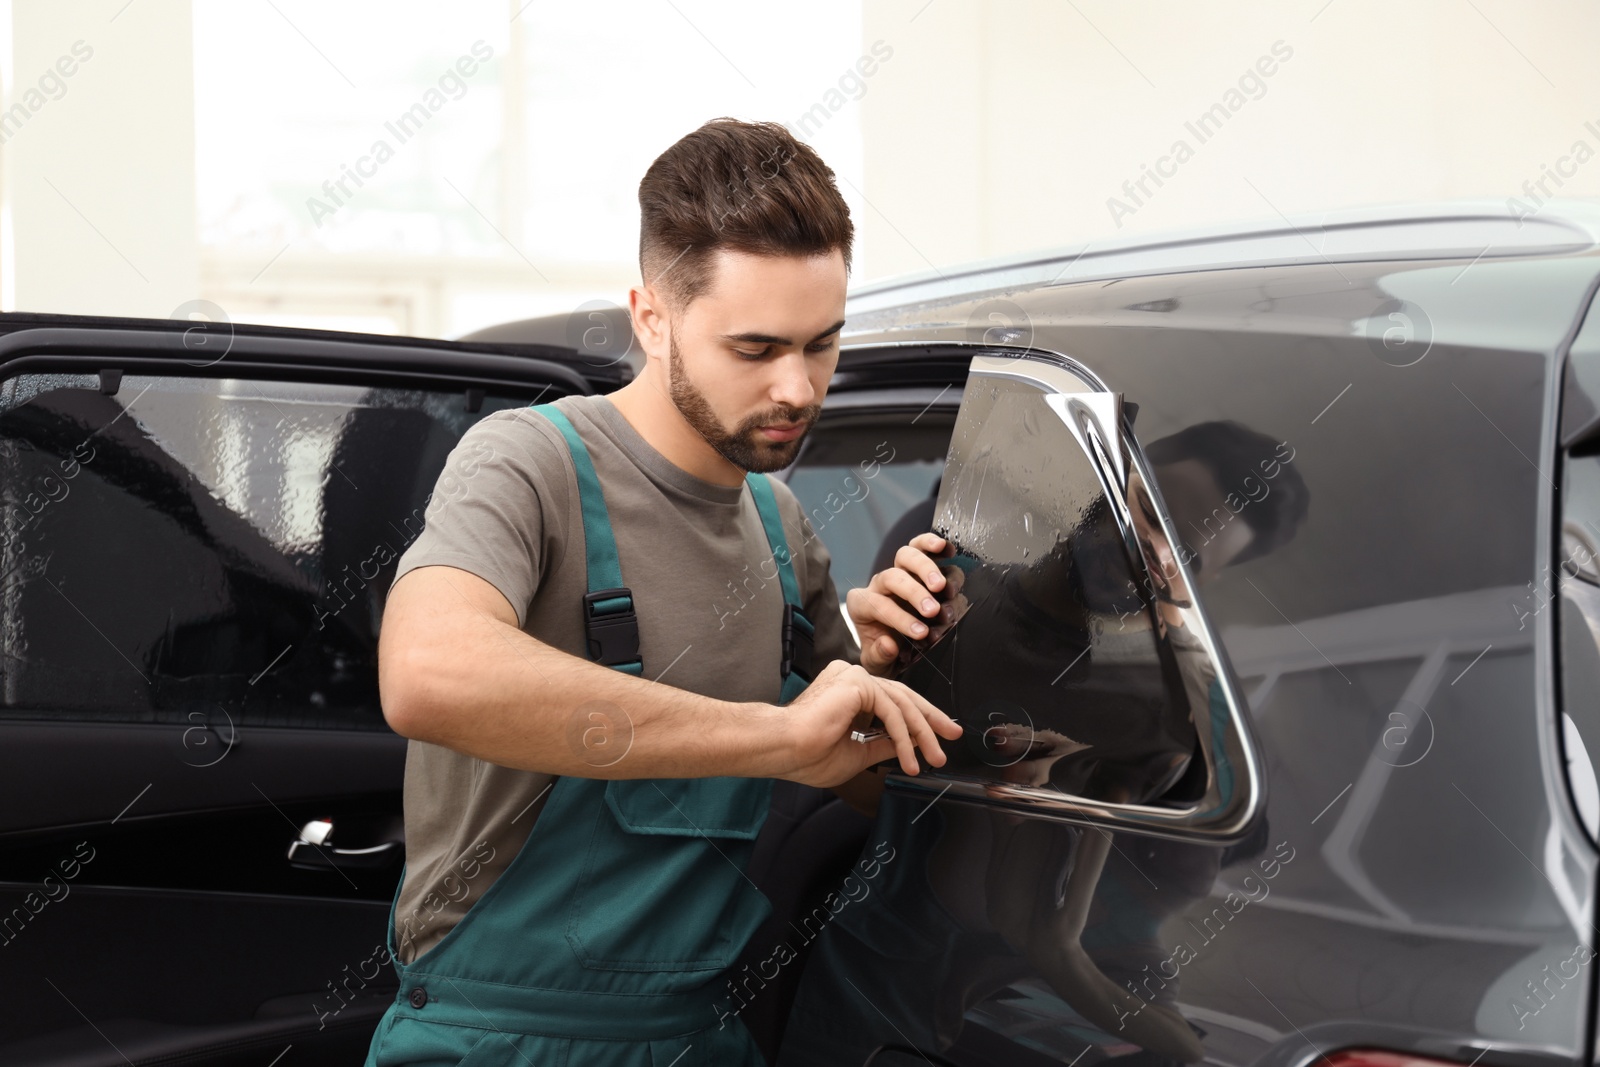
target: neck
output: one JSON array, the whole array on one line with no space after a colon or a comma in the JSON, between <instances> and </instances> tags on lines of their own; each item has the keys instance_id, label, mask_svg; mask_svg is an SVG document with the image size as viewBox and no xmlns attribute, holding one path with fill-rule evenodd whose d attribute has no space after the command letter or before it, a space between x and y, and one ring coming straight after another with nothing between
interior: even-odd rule
<instances>
[{"instance_id":1,"label":"neck","mask_svg":"<svg viewBox=\"0 0 1600 1067\"><path fill-rule=\"evenodd\" d=\"M670 397L668 383L653 373L656 361L652 361L637 379L608 394L608 398L627 421L649 444L680 469L707 482L732 487L743 483L746 472L722 456L689 424Z\"/></svg>"}]
</instances>

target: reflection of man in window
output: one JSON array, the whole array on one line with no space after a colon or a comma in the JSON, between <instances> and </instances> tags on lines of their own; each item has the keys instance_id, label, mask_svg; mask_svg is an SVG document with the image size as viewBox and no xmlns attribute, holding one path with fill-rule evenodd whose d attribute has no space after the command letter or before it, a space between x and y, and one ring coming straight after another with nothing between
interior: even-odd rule
<instances>
[{"instance_id":1,"label":"reflection of man in window","mask_svg":"<svg viewBox=\"0 0 1600 1067\"><path fill-rule=\"evenodd\" d=\"M948 585L937 594L946 604L926 640L903 643L904 680L981 724L965 738L968 755L1000 770L992 774L957 759L951 769L1102 798L1114 782L1138 802L1158 794L1177 782L1195 749L1195 730L1206 731L1211 677L1191 676L1209 666L1207 651L1183 628L1182 614L1191 601L1178 560L1203 581L1229 563L1255 558L1291 537L1306 513L1306 494L1289 446L1234 422L1207 422L1156 441L1147 450L1180 543L1169 544L1136 471L1126 489L1142 560L1131 558L1123 532L1106 498L1044 500L1034 496L1036 518L1055 509L1071 527L1041 545L1031 560L957 557L944 567ZM1016 520L980 503L969 521L950 519L956 546L985 557L988 549L959 544L965 539L990 537ZM932 498L899 521L887 540L893 542L933 524ZM1053 484L1057 492L1084 493L1095 483L1069 477ZM990 428L985 447L1013 449L1022 442ZM1026 757L997 759L1018 744L1031 747ZM999 493L1000 509L1019 493ZM988 704L1021 708L1018 717Z\"/></svg>"},{"instance_id":2,"label":"reflection of man in window","mask_svg":"<svg viewBox=\"0 0 1600 1067\"><path fill-rule=\"evenodd\" d=\"M1277 549L1294 537L1307 514L1310 491L1293 463L1294 448L1233 421L1213 421L1194 425L1153 442L1144 449L1167 508L1190 554L1189 567L1202 583L1226 566L1257 558Z\"/></svg>"},{"instance_id":3,"label":"reflection of man in window","mask_svg":"<svg viewBox=\"0 0 1600 1067\"><path fill-rule=\"evenodd\" d=\"M1295 537L1308 512L1309 490L1293 463L1293 446L1229 420L1198 423L1146 445L1144 452L1183 546L1173 552L1181 555L1197 581L1203 584L1227 566L1255 559L1279 548ZM931 529L943 476L933 482L927 498L908 509L886 534L872 567L873 573L892 566L895 551L917 534ZM932 645L970 605L960 592L966 574L959 568L946 568L951 584L937 594L950 604L922 645ZM1148 496L1133 500L1147 522L1155 523ZM916 652L907 648L904 658L908 664Z\"/></svg>"},{"instance_id":4,"label":"reflection of man in window","mask_svg":"<svg viewBox=\"0 0 1600 1067\"><path fill-rule=\"evenodd\" d=\"M1226 566L1257 558L1279 548L1294 537L1307 514L1309 492L1303 479L1292 465L1294 450L1290 445L1231 421L1213 421L1195 424L1143 447L1169 513L1183 541L1189 569L1202 584ZM931 530L942 477L935 480L926 499L912 506L889 530L873 564L872 573L891 567L896 550L920 532Z\"/></svg>"}]
</instances>

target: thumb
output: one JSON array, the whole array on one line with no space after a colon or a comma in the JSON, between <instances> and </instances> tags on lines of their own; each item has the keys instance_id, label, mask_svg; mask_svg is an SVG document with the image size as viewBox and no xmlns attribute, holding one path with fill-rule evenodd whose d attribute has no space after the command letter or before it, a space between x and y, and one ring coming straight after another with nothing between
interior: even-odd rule
<instances>
[{"instance_id":1,"label":"thumb","mask_svg":"<svg viewBox=\"0 0 1600 1067\"><path fill-rule=\"evenodd\" d=\"M891 635L881 634L861 647L861 660L863 666L883 666L893 661L898 656L898 644Z\"/></svg>"}]
</instances>

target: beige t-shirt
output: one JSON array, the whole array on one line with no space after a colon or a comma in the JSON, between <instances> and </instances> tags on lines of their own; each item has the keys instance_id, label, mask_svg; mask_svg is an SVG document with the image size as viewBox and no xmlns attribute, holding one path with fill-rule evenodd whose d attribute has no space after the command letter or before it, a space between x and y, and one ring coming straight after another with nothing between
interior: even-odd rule
<instances>
[{"instance_id":1,"label":"beige t-shirt","mask_svg":"<svg viewBox=\"0 0 1600 1067\"><path fill-rule=\"evenodd\" d=\"M605 396L566 396L553 402L568 417L589 451L609 512L625 585L633 590L644 678L719 699L776 703L780 697L782 590L758 511L747 487L710 484L676 466L645 440ZM425 529L400 557L394 580L423 565L446 565L469 571L496 586L515 609L520 629L565 652L587 659L582 605L587 586L585 549L576 478L566 441L550 420L523 407L493 412L468 429L448 457L425 511ZM508 866L526 839L555 780L550 774L512 769L414 739L408 745L403 794L407 867L396 911L395 941L402 962L410 963L440 939ZM815 625L814 671L836 658L859 663L859 649L841 615L827 551L786 484L771 478L806 615Z\"/></svg>"}]
</instances>

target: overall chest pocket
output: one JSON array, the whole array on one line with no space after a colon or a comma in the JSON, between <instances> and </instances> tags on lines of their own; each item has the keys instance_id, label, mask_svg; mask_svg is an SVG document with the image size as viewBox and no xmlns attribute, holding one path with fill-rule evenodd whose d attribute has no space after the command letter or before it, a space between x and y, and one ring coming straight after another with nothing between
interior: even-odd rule
<instances>
[{"instance_id":1,"label":"overall chest pocket","mask_svg":"<svg viewBox=\"0 0 1600 1067\"><path fill-rule=\"evenodd\" d=\"M583 966L596 970L662 973L654 989L693 988L729 966L770 911L770 904L743 874L767 814L772 785L771 779L726 778L612 780L605 784L603 810L595 814L590 842L569 908L566 937Z\"/></svg>"}]
</instances>

